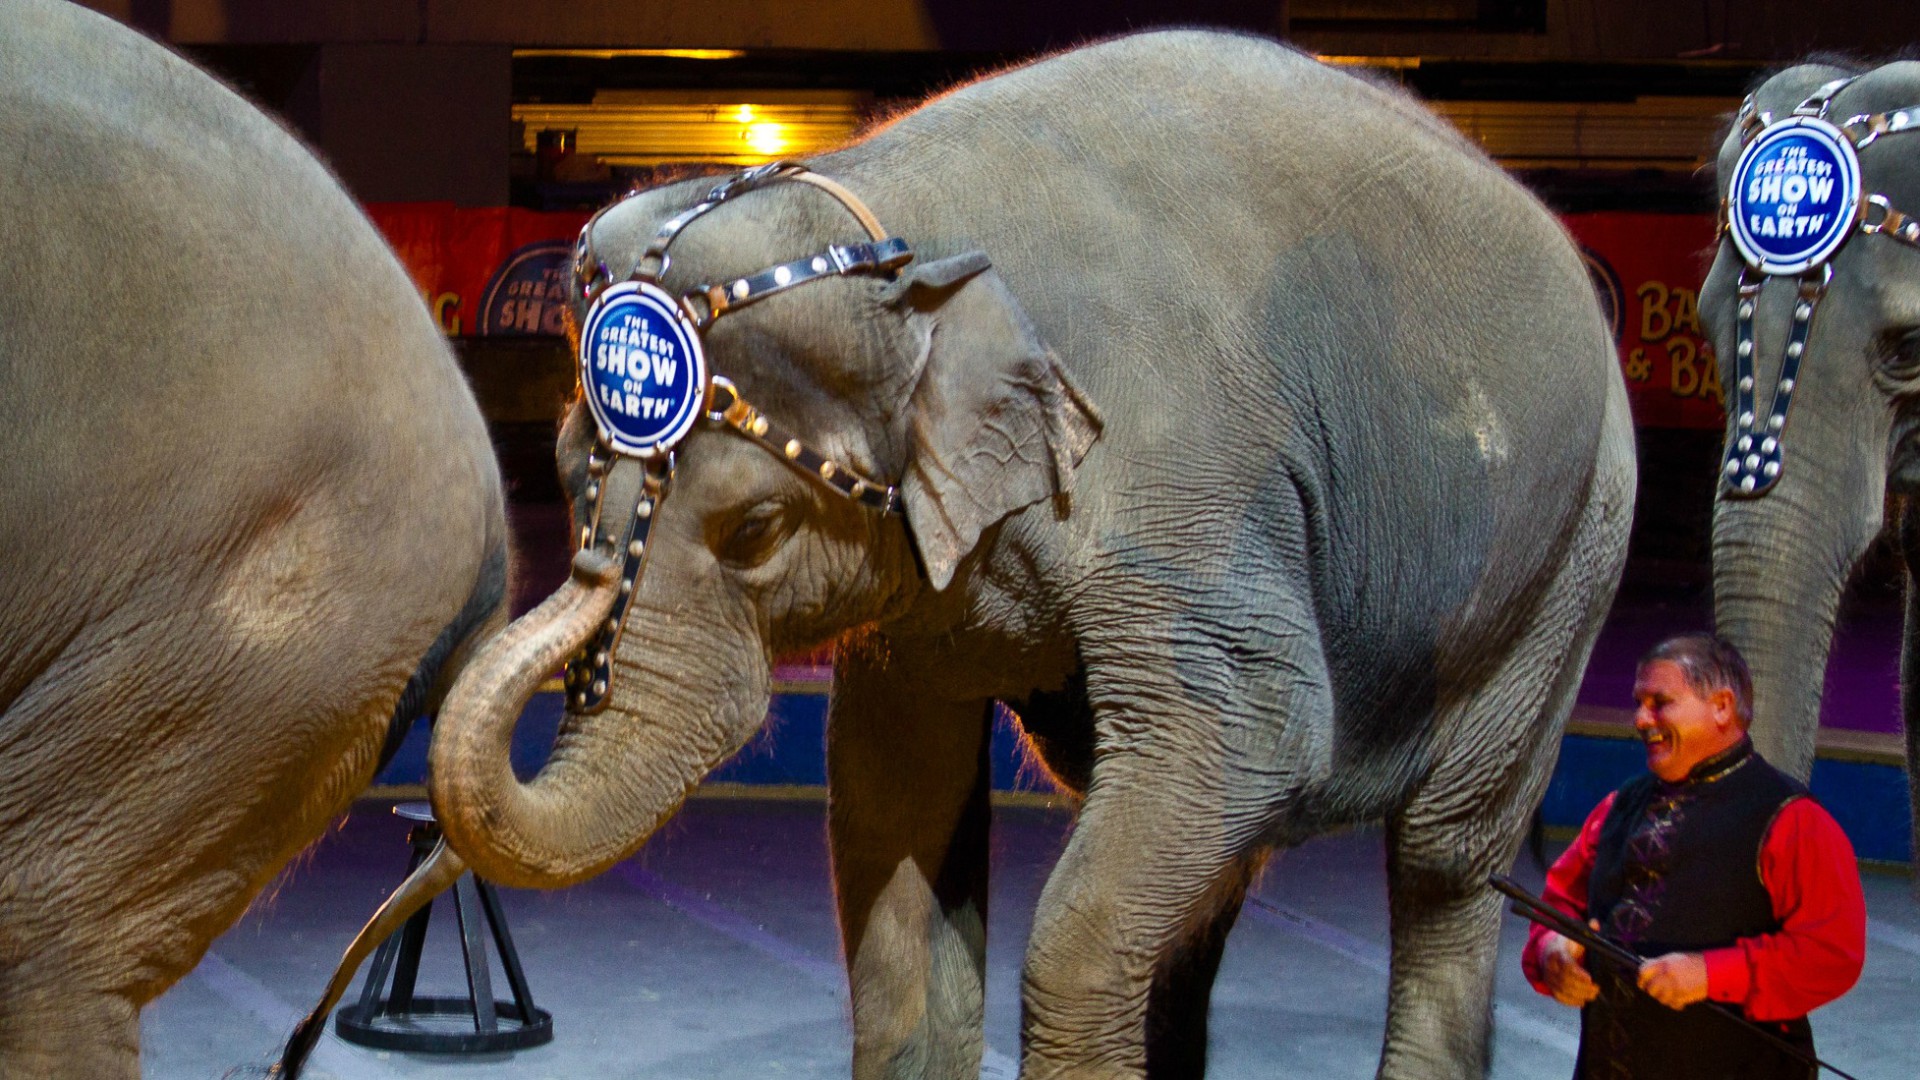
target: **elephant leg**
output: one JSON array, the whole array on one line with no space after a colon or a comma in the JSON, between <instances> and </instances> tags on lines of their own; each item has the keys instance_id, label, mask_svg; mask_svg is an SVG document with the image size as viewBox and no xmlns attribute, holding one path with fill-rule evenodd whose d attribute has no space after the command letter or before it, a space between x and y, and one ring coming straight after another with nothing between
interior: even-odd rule
<instances>
[{"instance_id":1,"label":"elephant leg","mask_svg":"<svg viewBox=\"0 0 1920 1080\"><path fill-rule=\"evenodd\" d=\"M1188 669L1219 673L1229 705L1203 705L1171 674L1142 659L1155 651L1147 641L1120 648L1104 663L1090 656L1089 680L1096 693L1099 742L1082 815L1039 900L1023 978L1023 1075L1034 1078L1201 1075L1205 1062L1205 1016L1221 949L1274 822L1292 794L1326 774L1333 702L1317 635L1303 631L1264 638L1256 661L1239 665L1227 656L1194 660ZM1309 619L1272 617L1261 627L1312 627Z\"/></svg>"},{"instance_id":2,"label":"elephant leg","mask_svg":"<svg viewBox=\"0 0 1920 1080\"><path fill-rule=\"evenodd\" d=\"M329 815L303 804L298 814L269 802L272 790L299 790L296 778L269 788L254 805L211 784L136 800L143 793L124 784L95 802L92 814L48 813L36 820L34 834L14 845L0 874L0 1077L34 1077L38 1080L137 1080L140 1071L138 1011L195 966L214 937L237 920L254 897L303 844L321 832ZM383 703L349 726L359 734L353 752L364 765L376 751L390 706ZM311 771L340 769L334 753Z\"/></svg>"},{"instance_id":3,"label":"elephant leg","mask_svg":"<svg viewBox=\"0 0 1920 1080\"><path fill-rule=\"evenodd\" d=\"M1552 772L1561 735L1603 615L1589 600L1590 567L1565 568L1516 648L1478 691L1435 718L1441 753L1412 796L1387 822L1392 958L1387 1032L1379 1076L1428 1080L1485 1076L1490 1064L1491 1007L1498 947L1500 896L1486 885L1488 875L1509 869Z\"/></svg>"},{"instance_id":4,"label":"elephant leg","mask_svg":"<svg viewBox=\"0 0 1920 1080\"><path fill-rule=\"evenodd\" d=\"M1194 777L1143 756L1124 769L1110 757L1100 763L1080 820L1039 901L1023 979L1023 1076L1038 1080L1091 1077L1197 1076L1204 1072L1204 1020L1220 948L1250 877L1244 852L1253 840L1223 833L1219 801L1199 792Z\"/></svg>"},{"instance_id":5,"label":"elephant leg","mask_svg":"<svg viewBox=\"0 0 1920 1080\"><path fill-rule=\"evenodd\" d=\"M75 649L82 672L8 708L5 728L14 740L0 756L0 790L20 815L0 833L0 1075L82 1079L138 1075L137 1011L198 964L214 936L232 925L287 861L322 831L369 776L405 675L368 672L372 658L341 664L259 664L274 678L216 680L205 666L225 659L217 617L190 614L122 634L123 649ZM359 638L378 650L386 641L370 631ZM51 1052L45 1067L17 1064ZM26 751L21 732L35 733L34 754Z\"/></svg>"},{"instance_id":6,"label":"elephant leg","mask_svg":"<svg viewBox=\"0 0 1920 1080\"><path fill-rule=\"evenodd\" d=\"M988 747L993 703L985 700L951 702L919 700L912 682L877 669L885 664L849 649L838 659L828 742L831 842L841 928L849 976L855 1037L853 1075L857 1078L978 1078L983 1051L990 780Z\"/></svg>"},{"instance_id":7,"label":"elephant leg","mask_svg":"<svg viewBox=\"0 0 1920 1080\"><path fill-rule=\"evenodd\" d=\"M1387 1032L1379 1076L1425 1079L1484 1076L1490 1064L1491 1006L1498 946L1499 895L1485 885L1489 874L1507 871L1525 835L1531 810L1543 795L1556 753L1555 739L1577 686L1579 665L1573 665L1551 686L1522 678L1500 679L1472 705L1456 749L1427 775L1414 798L1388 819L1388 856L1392 957ZM1517 716L1527 717L1528 733L1505 744L1486 728Z\"/></svg>"},{"instance_id":8,"label":"elephant leg","mask_svg":"<svg viewBox=\"0 0 1920 1080\"><path fill-rule=\"evenodd\" d=\"M1392 962L1387 1033L1379 1074L1383 1078L1484 1077L1490 1065L1491 1003L1498 934L1498 895L1485 887L1486 875L1503 868L1490 853L1450 849L1433 834L1445 830L1397 825L1390 832L1389 866L1392 936Z\"/></svg>"},{"instance_id":9,"label":"elephant leg","mask_svg":"<svg viewBox=\"0 0 1920 1080\"><path fill-rule=\"evenodd\" d=\"M39 1080L140 1080L138 1005L123 995L94 990L62 980L58 971L48 970L46 979L29 986L11 986L0 992L0 1077L35 1077Z\"/></svg>"},{"instance_id":10,"label":"elephant leg","mask_svg":"<svg viewBox=\"0 0 1920 1080\"><path fill-rule=\"evenodd\" d=\"M1148 1001L1145 1036L1148 1075L1157 1078L1196 1078L1205 1076L1210 992L1220 964L1228 936L1239 914L1256 862L1246 860L1237 885L1224 897L1214 917L1180 943L1156 972Z\"/></svg>"}]
</instances>

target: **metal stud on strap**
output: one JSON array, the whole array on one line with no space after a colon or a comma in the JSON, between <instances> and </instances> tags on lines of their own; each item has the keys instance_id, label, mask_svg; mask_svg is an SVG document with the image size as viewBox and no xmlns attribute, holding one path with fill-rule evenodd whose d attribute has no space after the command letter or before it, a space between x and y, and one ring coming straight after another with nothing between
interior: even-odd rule
<instances>
[{"instance_id":1,"label":"metal stud on strap","mask_svg":"<svg viewBox=\"0 0 1920 1080\"><path fill-rule=\"evenodd\" d=\"M620 563L619 591L607 621L597 628L584 646L567 662L564 679L569 711L584 714L596 713L608 704L612 682L611 661L625 626L626 612L647 560L650 529L655 509L670 487L673 466L670 454L647 463L641 494L631 512L609 519L604 501L608 452L597 448L588 465L591 478L587 494L594 502L593 519L583 532L581 546L607 545ZM608 533L623 524L617 535Z\"/></svg>"},{"instance_id":2,"label":"metal stud on strap","mask_svg":"<svg viewBox=\"0 0 1920 1080\"><path fill-rule=\"evenodd\" d=\"M822 253L778 265L752 275L736 279L724 285L703 285L688 294L689 306L694 309L696 326L703 330L722 314L773 294L825 276L875 272L889 272L907 263L913 257L907 243L899 238L889 238L877 242L830 246Z\"/></svg>"},{"instance_id":3,"label":"metal stud on strap","mask_svg":"<svg viewBox=\"0 0 1920 1080\"><path fill-rule=\"evenodd\" d=\"M1863 149L1884 135L1889 135L1920 128L1920 104L1901 109L1880 113L1855 115L1840 125L1857 149Z\"/></svg>"},{"instance_id":4,"label":"metal stud on strap","mask_svg":"<svg viewBox=\"0 0 1920 1080\"><path fill-rule=\"evenodd\" d=\"M785 430L774 425L744 398L729 380L717 376L712 379L708 415L709 420L724 424L761 445L802 472L821 481L864 506L888 514L902 514L903 510L896 487L869 478L822 455Z\"/></svg>"},{"instance_id":5,"label":"metal stud on strap","mask_svg":"<svg viewBox=\"0 0 1920 1080\"><path fill-rule=\"evenodd\" d=\"M1814 314L1832 278L1831 263L1801 276L1779 378L1774 387L1768 415L1762 419L1756 407L1753 320L1763 280L1743 269L1738 288L1738 305L1736 313L1736 410L1733 439L1727 450L1722 476L1730 494L1749 497L1763 494L1776 483L1782 470L1784 430Z\"/></svg>"}]
</instances>

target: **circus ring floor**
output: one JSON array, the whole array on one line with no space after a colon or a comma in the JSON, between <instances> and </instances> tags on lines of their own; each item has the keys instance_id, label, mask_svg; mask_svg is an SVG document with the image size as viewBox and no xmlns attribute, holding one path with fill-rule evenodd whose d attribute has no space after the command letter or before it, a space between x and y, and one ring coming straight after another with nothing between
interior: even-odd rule
<instances>
[{"instance_id":1,"label":"circus ring floor","mask_svg":"<svg viewBox=\"0 0 1920 1080\"><path fill-rule=\"evenodd\" d=\"M419 1078L844 1078L852 1044L827 865L820 733L825 704L818 672L788 671L766 732L723 769L639 855L592 882L554 893L500 891L536 1003L554 1015L554 1042L517 1053L455 1058L372 1051L326 1036L307 1075L324 1080ZM1212 996L1211 1077L1372 1077L1382 1035L1387 977L1387 921L1381 836L1362 828L1313 841L1274 859L1242 912ZM424 726L369 793L142 1020L146 1075L157 1080L257 1075L317 993L351 935L403 874L406 824L391 813L393 799L415 796L424 749ZM1814 1015L1821 1056L1866 1080L1910 1075L1920 1014L1920 909L1893 863L1906 860L1906 799L1894 702L1899 614L1891 604L1861 604L1846 613L1830 667L1823 749L1813 784L1865 856L1870 919L1867 970L1855 991ZM996 804L990 912L985 1076L1012 1076L1018 1051L1018 970L1035 900L1072 824L1071 809L1022 772L1008 731L996 746ZM1542 816L1561 839L1603 793L1640 766L1623 724L1634 659L1663 634L1706 626L1706 607L1697 592L1629 590L1616 605L1589 670ZM1530 991L1517 969L1524 925L1510 917L1503 924L1493 1076L1506 1080L1568 1076L1572 1065L1578 1015ZM454 995L464 992L450 910L443 902L427 944L420 993ZM517 756L536 761L559 713L557 695L542 694L529 707ZM1541 871L1523 854L1514 876L1537 888ZM543 587L531 581L522 608Z\"/></svg>"}]
</instances>

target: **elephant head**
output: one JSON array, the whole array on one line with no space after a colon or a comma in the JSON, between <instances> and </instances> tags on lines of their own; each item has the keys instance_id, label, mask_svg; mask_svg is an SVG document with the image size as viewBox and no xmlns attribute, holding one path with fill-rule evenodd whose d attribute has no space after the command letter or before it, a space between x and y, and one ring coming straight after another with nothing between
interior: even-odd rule
<instances>
[{"instance_id":1,"label":"elephant head","mask_svg":"<svg viewBox=\"0 0 1920 1080\"><path fill-rule=\"evenodd\" d=\"M1920 119L1920 63L1901 62L1862 72L1813 63L1772 76L1751 95L1719 153L1717 168L1724 212L1721 243L1701 295L1701 313L1713 336L1729 407L1727 446L1713 527L1715 616L1718 629L1746 653L1755 674L1755 740L1765 756L1803 779L1811 770L1825 668L1838 602L1854 565L1881 529L1887 494L1910 494L1920 486L1920 227L1904 215L1920 212L1920 139L1903 133ZM1905 655L1913 672L1915 625L1910 613Z\"/></svg>"},{"instance_id":2,"label":"elephant head","mask_svg":"<svg viewBox=\"0 0 1920 1080\"><path fill-rule=\"evenodd\" d=\"M652 408L598 382L591 361L559 435L558 464L583 544L568 584L479 655L441 710L431 754L431 798L451 844L484 877L522 887L559 887L595 874L634 851L708 771L748 740L766 716L773 656L926 607L964 608L958 579L982 536L1010 512L1066 494L1076 465L1097 436L1099 421L982 253L910 254L849 191L810 172L788 167L753 170L715 188L710 178L638 194L601 213L583 232L578 262L585 286L574 316L588 348L625 338L601 333L617 281L637 271L660 304L681 306L650 324L638 346L657 359L702 352L712 375L666 373L667 381L695 379L699 414L669 454L627 444L621 454L620 417ZM570 709L545 768L528 782L516 780L506 757L515 719L531 691L591 638L596 642L570 692Z\"/></svg>"}]
</instances>

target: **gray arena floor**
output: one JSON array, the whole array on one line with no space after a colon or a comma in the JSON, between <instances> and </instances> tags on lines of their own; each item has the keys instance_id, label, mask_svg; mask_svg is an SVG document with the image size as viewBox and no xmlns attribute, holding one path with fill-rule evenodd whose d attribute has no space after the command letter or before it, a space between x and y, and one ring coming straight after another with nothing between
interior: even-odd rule
<instances>
[{"instance_id":1,"label":"gray arena floor","mask_svg":"<svg viewBox=\"0 0 1920 1080\"><path fill-rule=\"evenodd\" d=\"M640 855L591 883L556 893L501 893L537 1004L553 1013L556 1037L547 1047L480 1058L448 1058L364 1050L327 1034L307 1075L323 1080L494 1078L700 1080L846 1077L851 1040L826 865L823 803L810 799L697 798ZM1387 963L1384 877L1379 836L1364 830L1317 841L1277 858L1241 916L1213 993L1211 1077L1235 1080L1289 1076L1357 1080L1373 1076L1383 1024ZM316 993L356 927L400 878L406 858L405 828L384 803L367 801L293 867L242 923L218 940L201 966L147 1011L142 1029L146 1076L162 1080L257 1076ZM1821 1054L1863 1080L1913 1076L1920 1033L1920 913L1903 878L1873 875L1866 880L1872 924L1866 973L1853 993L1815 1016ZM1018 969L1035 899L1071 823L1067 812L1034 806L997 809L991 911L986 1076L1011 1076L1017 1059ZM1517 968L1523 925L1510 917L1504 928L1494 1076L1513 1079L1565 1077L1571 1070L1578 1017L1528 989ZM443 900L427 945L421 994L462 994L450 902ZM1540 873L1523 857L1516 876L1537 887Z\"/></svg>"}]
</instances>

